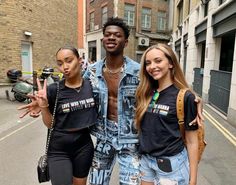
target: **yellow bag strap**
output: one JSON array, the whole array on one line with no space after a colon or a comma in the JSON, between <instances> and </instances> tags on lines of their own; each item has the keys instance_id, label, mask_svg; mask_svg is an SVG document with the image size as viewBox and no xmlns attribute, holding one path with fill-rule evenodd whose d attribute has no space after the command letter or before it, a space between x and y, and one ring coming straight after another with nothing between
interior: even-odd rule
<instances>
[{"instance_id":1,"label":"yellow bag strap","mask_svg":"<svg viewBox=\"0 0 236 185\"><path fill-rule=\"evenodd\" d=\"M180 89L178 95L177 94L176 107L177 115L179 127L183 140L185 137L184 121L184 98L185 94L188 89Z\"/></svg>"}]
</instances>

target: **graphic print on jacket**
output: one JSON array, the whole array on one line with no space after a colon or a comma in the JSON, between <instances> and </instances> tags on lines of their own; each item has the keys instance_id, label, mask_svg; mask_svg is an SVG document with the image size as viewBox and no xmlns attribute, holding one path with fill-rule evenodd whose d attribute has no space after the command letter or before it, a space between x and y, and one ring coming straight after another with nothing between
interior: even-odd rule
<instances>
[{"instance_id":1,"label":"graphic print on jacket","mask_svg":"<svg viewBox=\"0 0 236 185\"><path fill-rule=\"evenodd\" d=\"M134 114L135 98L135 94L139 81L138 76L139 74L140 64L134 61L127 57L124 57L124 69L119 85L118 89L117 104L118 108L117 110L118 118L118 122L119 128L118 126L119 140L120 144L131 143L138 143L138 135L136 130L134 126ZM106 130L107 124L108 92L106 80L104 79L103 75L104 59L89 66L87 70L84 75L84 79L89 79L92 85L93 91L93 95L98 112L98 117L96 125L92 129L91 133L96 137L105 141L107 137Z\"/></svg>"}]
</instances>

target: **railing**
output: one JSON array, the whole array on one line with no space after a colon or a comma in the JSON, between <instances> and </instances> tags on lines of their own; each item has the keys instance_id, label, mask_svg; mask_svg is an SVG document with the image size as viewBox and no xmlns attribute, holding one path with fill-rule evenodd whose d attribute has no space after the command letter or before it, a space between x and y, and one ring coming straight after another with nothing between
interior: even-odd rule
<instances>
[{"instance_id":1,"label":"railing","mask_svg":"<svg viewBox=\"0 0 236 185\"><path fill-rule=\"evenodd\" d=\"M208 99L209 103L224 114L227 114L228 109L230 92L231 78L232 73L230 72L223 71L211 70L210 75L211 75L209 93L209 97Z\"/></svg>"},{"instance_id":2,"label":"railing","mask_svg":"<svg viewBox=\"0 0 236 185\"><path fill-rule=\"evenodd\" d=\"M193 86L193 90L200 96L202 96L202 92L203 78L203 68L194 68L194 77Z\"/></svg>"}]
</instances>

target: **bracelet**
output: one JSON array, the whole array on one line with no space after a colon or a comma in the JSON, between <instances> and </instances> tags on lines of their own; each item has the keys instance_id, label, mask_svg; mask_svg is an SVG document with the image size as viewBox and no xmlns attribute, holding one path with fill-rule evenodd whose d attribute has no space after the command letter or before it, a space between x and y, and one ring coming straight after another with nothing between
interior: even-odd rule
<instances>
[{"instance_id":1,"label":"bracelet","mask_svg":"<svg viewBox=\"0 0 236 185\"><path fill-rule=\"evenodd\" d=\"M49 104L42 106L38 106L41 108L45 108L49 107Z\"/></svg>"}]
</instances>

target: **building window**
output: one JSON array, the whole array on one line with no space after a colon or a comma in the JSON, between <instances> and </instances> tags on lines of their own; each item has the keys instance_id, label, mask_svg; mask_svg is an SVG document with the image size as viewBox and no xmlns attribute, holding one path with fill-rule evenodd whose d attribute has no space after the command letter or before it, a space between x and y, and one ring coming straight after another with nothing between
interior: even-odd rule
<instances>
[{"instance_id":1,"label":"building window","mask_svg":"<svg viewBox=\"0 0 236 185\"><path fill-rule=\"evenodd\" d=\"M149 8L142 8L142 14L141 23L142 29L150 29L151 27L151 9Z\"/></svg>"},{"instance_id":2,"label":"building window","mask_svg":"<svg viewBox=\"0 0 236 185\"><path fill-rule=\"evenodd\" d=\"M226 0L219 0L219 5L223 4Z\"/></svg>"},{"instance_id":3,"label":"building window","mask_svg":"<svg viewBox=\"0 0 236 185\"><path fill-rule=\"evenodd\" d=\"M219 70L225 71L232 72L233 63L234 59L233 60L234 54L234 50L235 44L234 39L235 41L235 33L228 33L230 34L223 35L221 39L221 46L220 57L220 61Z\"/></svg>"},{"instance_id":4,"label":"building window","mask_svg":"<svg viewBox=\"0 0 236 185\"><path fill-rule=\"evenodd\" d=\"M177 7L178 13L178 25L181 25L183 21L183 1L180 1L180 2Z\"/></svg>"},{"instance_id":5,"label":"building window","mask_svg":"<svg viewBox=\"0 0 236 185\"><path fill-rule=\"evenodd\" d=\"M96 43L96 41L89 41L88 44L88 57L90 61L94 62L98 59L96 57L97 53L96 48L97 48Z\"/></svg>"},{"instance_id":6,"label":"building window","mask_svg":"<svg viewBox=\"0 0 236 185\"><path fill-rule=\"evenodd\" d=\"M167 16L166 12L161 12L160 10L157 14L157 30L160 31L165 31L166 29L167 20Z\"/></svg>"},{"instance_id":7,"label":"building window","mask_svg":"<svg viewBox=\"0 0 236 185\"><path fill-rule=\"evenodd\" d=\"M103 25L107 22L108 16L108 11L107 6L103 6L105 7L102 7L102 25Z\"/></svg>"},{"instance_id":8,"label":"building window","mask_svg":"<svg viewBox=\"0 0 236 185\"><path fill-rule=\"evenodd\" d=\"M90 14L90 31L94 31L94 12L93 12L91 13Z\"/></svg>"},{"instance_id":9,"label":"building window","mask_svg":"<svg viewBox=\"0 0 236 185\"><path fill-rule=\"evenodd\" d=\"M130 26L134 26L135 18L135 6L130 4L125 4L124 17L125 22Z\"/></svg>"},{"instance_id":10,"label":"building window","mask_svg":"<svg viewBox=\"0 0 236 185\"><path fill-rule=\"evenodd\" d=\"M204 16L205 18L208 14L208 10L209 2L206 2L204 5Z\"/></svg>"}]
</instances>

